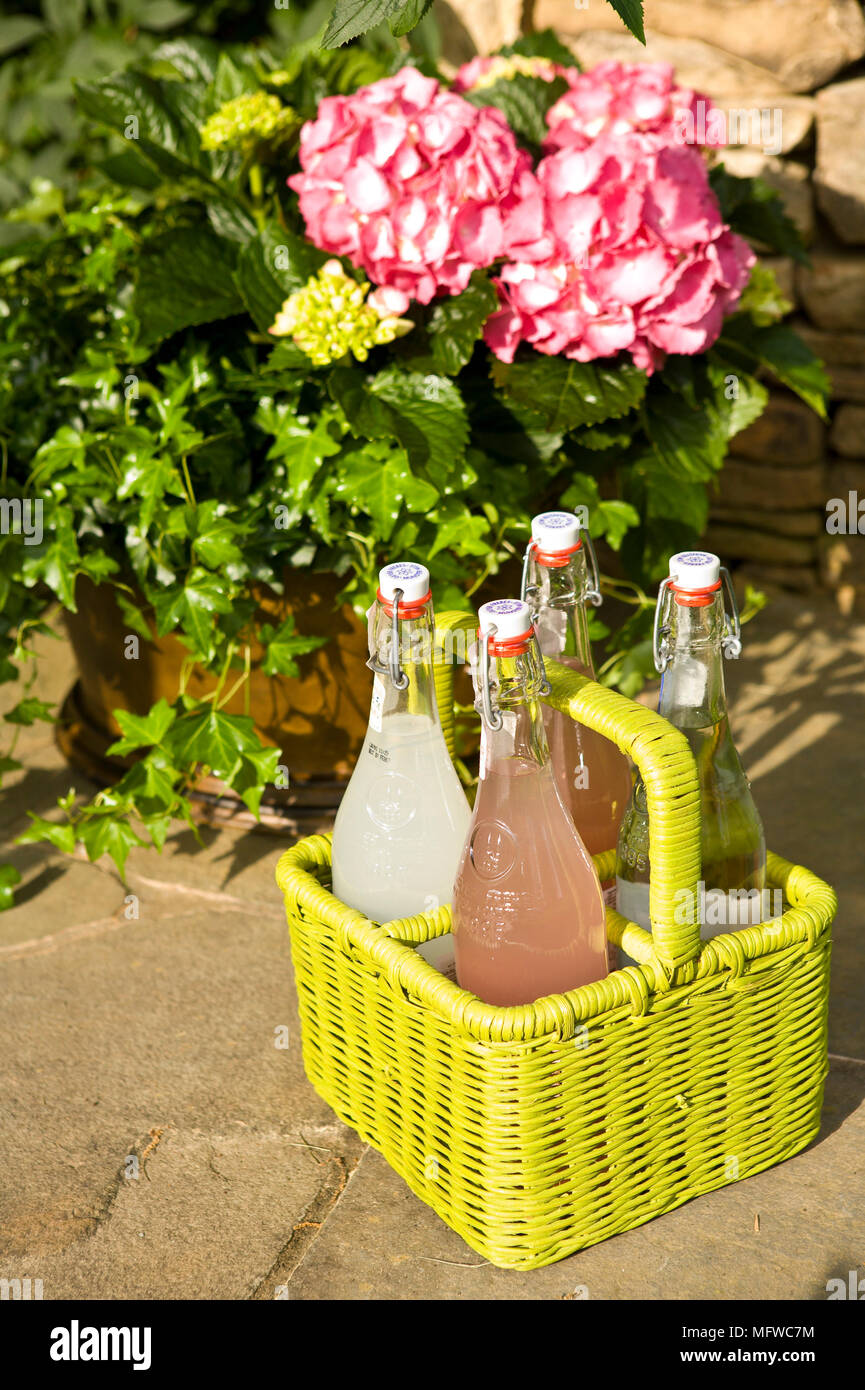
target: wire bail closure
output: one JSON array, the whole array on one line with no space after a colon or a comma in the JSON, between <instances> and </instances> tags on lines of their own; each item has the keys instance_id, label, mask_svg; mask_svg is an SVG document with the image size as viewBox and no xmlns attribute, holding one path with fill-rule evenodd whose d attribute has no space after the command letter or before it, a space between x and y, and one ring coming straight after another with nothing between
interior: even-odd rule
<instances>
[{"instance_id":1,"label":"wire bail closure","mask_svg":"<svg viewBox=\"0 0 865 1390\"><path fill-rule=\"evenodd\" d=\"M670 630L668 625L662 625L661 620L667 595L667 591L671 581L669 577L661 582L655 607L652 643L654 664L656 671L660 674L664 673L669 662L670 656L667 640Z\"/></svg>"},{"instance_id":2,"label":"wire bail closure","mask_svg":"<svg viewBox=\"0 0 865 1390\"><path fill-rule=\"evenodd\" d=\"M392 603L391 648L389 665L385 666L378 661L375 656L371 656L367 664L371 670L380 675L389 675L395 689L399 691L405 690L409 684L409 677L402 668L400 662L399 615L399 605L404 593L402 589L395 589Z\"/></svg>"},{"instance_id":3,"label":"wire bail closure","mask_svg":"<svg viewBox=\"0 0 865 1390\"><path fill-rule=\"evenodd\" d=\"M727 601L724 608L725 628L721 639L723 655L728 659L737 659L742 652L741 627L738 606L729 570L722 566L720 572L723 593ZM669 625L662 623L669 587L673 581L669 576L660 583L655 609L653 631L653 658L656 671L662 675L670 661L670 655L667 640L670 630Z\"/></svg>"},{"instance_id":4,"label":"wire bail closure","mask_svg":"<svg viewBox=\"0 0 865 1390\"><path fill-rule=\"evenodd\" d=\"M479 654L481 683L481 693L482 717L492 731L497 732L503 728L503 719L499 709L493 709L490 685L490 656L489 645L498 630L494 623L491 627L481 633L482 642Z\"/></svg>"},{"instance_id":5,"label":"wire bail closure","mask_svg":"<svg viewBox=\"0 0 865 1390\"><path fill-rule=\"evenodd\" d=\"M740 615L730 573L726 567L721 567L720 572L723 586L723 590L726 594L729 606L729 611L725 612L726 630L722 640L723 655L728 659L737 659L741 654L742 648Z\"/></svg>"},{"instance_id":6,"label":"wire bail closure","mask_svg":"<svg viewBox=\"0 0 865 1390\"><path fill-rule=\"evenodd\" d=\"M578 522L578 528L585 541L588 557L588 585L581 598L591 603L593 607L601 607L603 600L600 590L600 578L597 558L590 532L582 522ZM536 542L531 538L527 545L523 561L520 597L525 602L528 589L529 567Z\"/></svg>"}]
</instances>

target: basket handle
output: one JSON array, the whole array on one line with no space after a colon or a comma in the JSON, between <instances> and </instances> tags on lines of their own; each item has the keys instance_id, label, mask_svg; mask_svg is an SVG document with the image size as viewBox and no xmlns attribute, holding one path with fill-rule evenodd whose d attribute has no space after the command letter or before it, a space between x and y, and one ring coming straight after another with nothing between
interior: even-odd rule
<instances>
[{"instance_id":1,"label":"basket handle","mask_svg":"<svg viewBox=\"0 0 865 1390\"><path fill-rule=\"evenodd\" d=\"M694 758L684 735L658 714L548 658L544 661L551 692L545 702L615 743L637 766L646 787L651 847L650 917L653 925L652 948L660 963L670 972L696 958L701 950L697 889L701 866L701 831L699 783ZM453 682L455 659L466 659L467 648L477 631L477 616L450 611L436 615L436 656L435 677L438 708L449 751L454 752Z\"/></svg>"}]
</instances>

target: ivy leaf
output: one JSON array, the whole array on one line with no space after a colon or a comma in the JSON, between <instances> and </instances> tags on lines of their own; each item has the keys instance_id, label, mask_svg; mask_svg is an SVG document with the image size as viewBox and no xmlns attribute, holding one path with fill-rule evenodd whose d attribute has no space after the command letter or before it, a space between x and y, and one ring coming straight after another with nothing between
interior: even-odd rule
<instances>
[{"instance_id":1,"label":"ivy leaf","mask_svg":"<svg viewBox=\"0 0 865 1390\"><path fill-rule=\"evenodd\" d=\"M132 310L141 323L142 331L148 341L162 340L185 327L225 319L243 310L244 302L232 279L236 255L234 245L217 235L206 226L175 228L169 233L146 242L139 256L137 281Z\"/></svg>"},{"instance_id":2,"label":"ivy leaf","mask_svg":"<svg viewBox=\"0 0 865 1390\"><path fill-rule=\"evenodd\" d=\"M476 342L481 338L486 319L498 308L498 294L484 271L474 271L467 289L458 295L445 298L434 308L428 324L433 364L438 372L454 376L469 362Z\"/></svg>"},{"instance_id":3,"label":"ivy leaf","mask_svg":"<svg viewBox=\"0 0 865 1390\"><path fill-rule=\"evenodd\" d=\"M294 615L290 615L277 627L266 623L259 628L259 638L266 650L262 668L264 674L271 676L279 674L294 677L301 674L295 657L317 650L328 642L327 637L303 636L296 632Z\"/></svg>"},{"instance_id":4,"label":"ivy leaf","mask_svg":"<svg viewBox=\"0 0 865 1390\"><path fill-rule=\"evenodd\" d=\"M490 525L487 517L468 514L463 503L449 499L431 514L430 518L435 524L435 540L428 554L431 559L442 550L451 549L458 555L488 556L491 550Z\"/></svg>"},{"instance_id":5,"label":"ivy leaf","mask_svg":"<svg viewBox=\"0 0 865 1390\"><path fill-rule=\"evenodd\" d=\"M337 495L349 493L343 500L352 501L370 516L374 524L376 538L385 541L390 538L404 503L409 510L425 511L434 506L439 496L437 488L412 475L405 451L382 442L372 441L363 447L347 453L343 478L336 488Z\"/></svg>"},{"instance_id":6,"label":"ivy leaf","mask_svg":"<svg viewBox=\"0 0 865 1390\"><path fill-rule=\"evenodd\" d=\"M332 413L322 412L312 430L292 417L288 417L281 421L279 432L268 454L268 458L286 457L289 482L293 501L302 501L312 481L325 459L339 453L342 445L331 436L329 429Z\"/></svg>"},{"instance_id":7,"label":"ivy leaf","mask_svg":"<svg viewBox=\"0 0 865 1390\"><path fill-rule=\"evenodd\" d=\"M14 906L14 889L21 881L21 874L15 866L8 864L0 864L0 911L6 910Z\"/></svg>"},{"instance_id":8,"label":"ivy leaf","mask_svg":"<svg viewBox=\"0 0 865 1390\"><path fill-rule=\"evenodd\" d=\"M179 629L192 640L195 651L205 659L209 657L213 644L213 615L231 613L232 603L224 590L224 581L200 567L195 567L184 578L183 582L157 594L154 599L158 635Z\"/></svg>"},{"instance_id":9,"label":"ivy leaf","mask_svg":"<svg viewBox=\"0 0 865 1390\"><path fill-rule=\"evenodd\" d=\"M55 717L51 711L51 705L35 697L28 697L16 704L8 713L3 716L5 721L14 725L31 726L38 720L54 723Z\"/></svg>"},{"instance_id":10,"label":"ivy leaf","mask_svg":"<svg viewBox=\"0 0 865 1390\"><path fill-rule=\"evenodd\" d=\"M193 766L199 764L210 769L214 774L228 781L238 768L242 755L249 750L260 747L251 717L230 715L214 708L187 715L176 721L164 739L164 748L178 766Z\"/></svg>"},{"instance_id":11,"label":"ivy leaf","mask_svg":"<svg viewBox=\"0 0 865 1390\"><path fill-rule=\"evenodd\" d=\"M175 711L163 696L144 717L122 709L113 710L113 715L122 730L123 737L112 744L106 751L108 755L123 755L140 748L161 744L166 733L173 724L177 716Z\"/></svg>"},{"instance_id":12,"label":"ivy leaf","mask_svg":"<svg viewBox=\"0 0 865 1390\"><path fill-rule=\"evenodd\" d=\"M179 497L184 495L183 484L174 462L168 455L158 455L154 457L149 451L144 451L143 457L133 453L133 460L126 467L116 493L118 499L122 501L134 496L140 500L137 510L141 528L146 532L151 526L156 509L167 491Z\"/></svg>"},{"instance_id":13,"label":"ivy leaf","mask_svg":"<svg viewBox=\"0 0 865 1390\"><path fill-rule=\"evenodd\" d=\"M578 363L562 358L533 353L521 356L511 365L496 361L492 369L493 379L506 395L540 415L551 429L573 430L583 425L593 425L625 415L642 400L646 392L647 378L645 372L623 362L608 366L591 363Z\"/></svg>"},{"instance_id":14,"label":"ivy leaf","mask_svg":"<svg viewBox=\"0 0 865 1390\"><path fill-rule=\"evenodd\" d=\"M241 797L254 816L258 819L261 799L266 786L274 783L281 756L280 749L261 746L256 749L250 749L243 753L239 766L232 777L229 784Z\"/></svg>"},{"instance_id":15,"label":"ivy leaf","mask_svg":"<svg viewBox=\"0 0 865 1390\"><path fill-rule=\"evenodd\" d=\"M94 862L107 853L113 860L122 879L124 876L125 866L130 850L135 846L142 846L146 843L133 829L126 817L126 809L118 807L110 807L93 813L77 825L77 833L86 850L89 860Z\"/></svg>"},{"instance_id":16,"label":"ivy leaf","mask_svg":"<svg viewBox=\"0 0 865 1390\"><path fill-rule=\"evenodd\" d=\"M535 146L541 146L549 133L546 116L551 107L568 89L563 77L550 81L517 72L513 77L500 79L489 85L462 93L464 98L477 106L495 106L502 112L516 136Z\"/></svg>"},{"instance_id":17,"label":"ivy leaf","mask_svg":"<svg viewBox=\"0 0 865 1390\"><path fill-rule=\"evenodd\" d=\"M72 853L75 845L75 830L72 824L68 822L63 823L51 822L28 811L32 824L14 839L16 844L48 842L65 853Z\"/></svg>"}]
</instances>

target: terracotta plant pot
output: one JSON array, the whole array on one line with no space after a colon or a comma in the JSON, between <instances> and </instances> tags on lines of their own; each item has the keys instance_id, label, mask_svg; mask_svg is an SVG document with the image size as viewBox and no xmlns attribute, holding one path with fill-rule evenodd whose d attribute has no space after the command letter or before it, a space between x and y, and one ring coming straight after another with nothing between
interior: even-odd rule
<instances>
[{"instance_id":1,"label":"terracotta plant pot","mask_svg":"<svg viewBox=\"0 0 865 1390\"><path fill-rule=\"evenodd\" d=\"M368 655L366 628L348 605L335 606L342 582L334 575L287 571L284 597L263 588L254 593L260 604L258 622L280 623L291 612L300 634L329 636L327 645L299 659L301 677L266 676L260 669L263 649L253 644L251 681L224 707L227 713L250 714L263 740L280 748L291 781L288 789L268 788L262 803L263 828L306 831L317 821L325 823L335 808L362 744L367 724L371 678L365 664ZM80 581L76 591L78 612L64 615L78 667L79 678L65 700L58 728L58 743L67 759L100 784L111 784L129 764L104 752L121 733L111 711L119 708L143 715L163 696L170 702L177 697L182 663L188 656L185 646L172 634L139 641L138 658L128 658L130 629L117 606L112 586ZM216 778L205 780L196 793L202 819L257 824L241 802ZM186 689L195 698L209 693L216 684L215 678L195 667Z\"/></svg>"}]
</instances>

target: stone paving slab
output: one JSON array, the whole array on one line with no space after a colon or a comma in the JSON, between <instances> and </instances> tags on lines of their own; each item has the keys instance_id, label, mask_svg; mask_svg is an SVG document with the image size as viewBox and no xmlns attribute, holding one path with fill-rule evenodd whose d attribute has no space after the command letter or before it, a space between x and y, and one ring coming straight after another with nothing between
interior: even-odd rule
<instances>
[{"instance_id":1,"label":"stone paving slab","mask_svg":"<svg viewBox=\"0 0 865 1390\"><path fill-rule=\"evenodd\" d=\"M766 1172L697 1199L645 1225L543 1269L523 1272L497 1269L477 1254L410 1191L379 1154L368 1149L325 1227L289 1286L291 1298L363 1300L476 1299L757 1299L826 1298L826 1280L865 1270L865 1063L834 1063L827 1086L823 1134L807 1151Z\"/></svg>"},{"instance_id":2,"label":"stone paving slab","mask_svg":"<svg viewBox=\"0 0 865 1390\"><path fill-rule=\"evenodd\" d=\"M471 1251L318 1099L303 1074L287 935L272 870L285 842L268 836L204 829L200 849L185 828L172 833L165 854L135 850L125 886L109 860L69 859L47 846L7 846L27 823L26 809L50 816L57 795L89 784L64 764L45 725L23 730L19 744L29 768L7 780L0 803L0 841L24 876L16 908L0 915L0 1091L0 1276L43 1278L46 1297L429 1298L571 1299L583 1285L591 1298L820 1298L830 1277L842 1277L865 1261L863 1150L865 1068L865 893L861 866L865 827L865 626L845 623L829 606L781 597L746 630L745 654L728 669L734 727L773 849L829 878L839 891L830 1022L832 1062L821 1141L783 1166L712 1195L547 1270L522 1273L494 1270ZM50 642L35 694L57 702L73 679L67 647ZM288 1028L288 1049L274 1046L281 1027ZM2 710L18 697L2 689Z\"/></svg>"}]
</instances>

